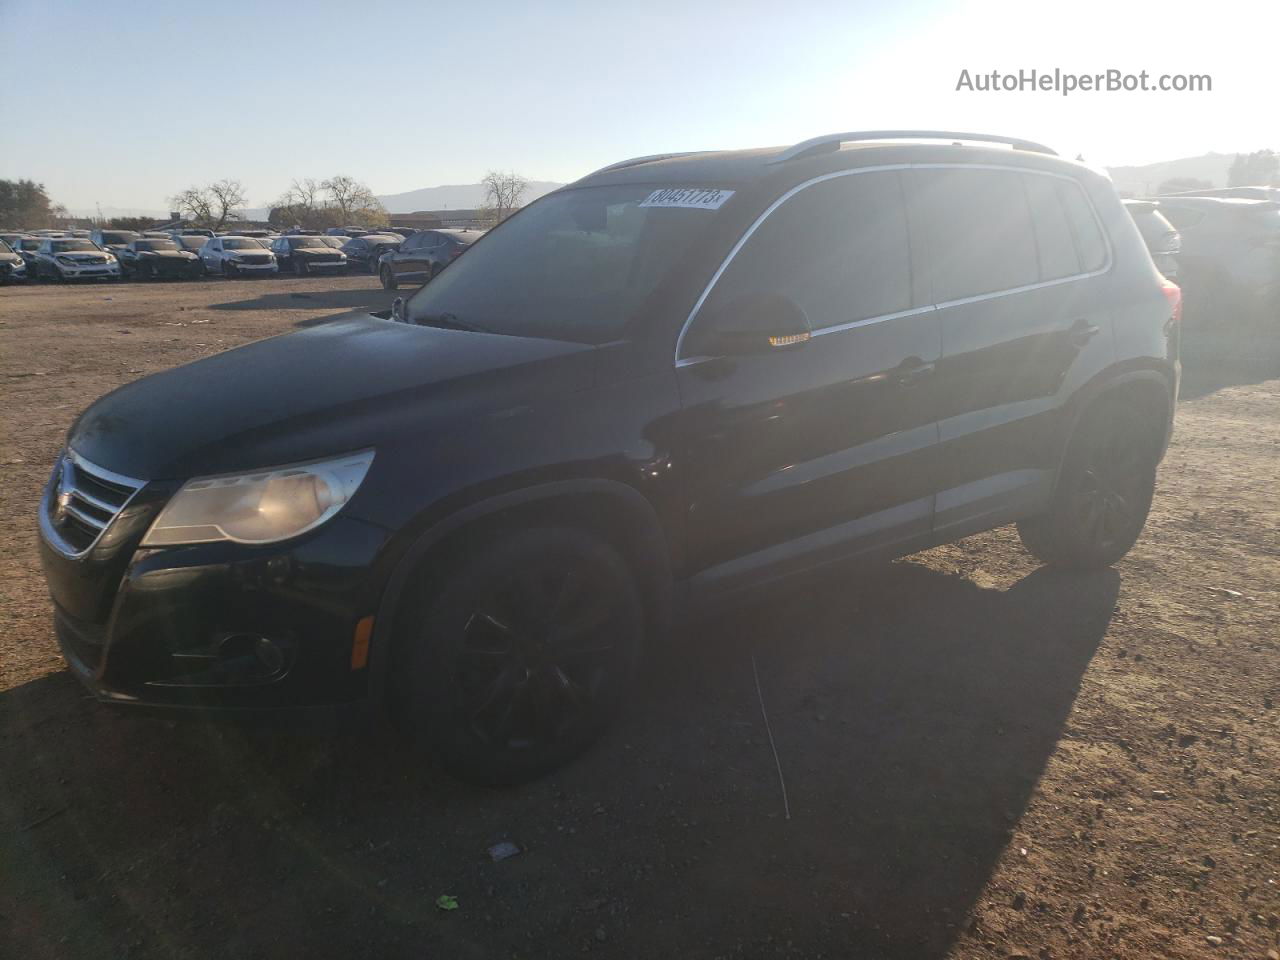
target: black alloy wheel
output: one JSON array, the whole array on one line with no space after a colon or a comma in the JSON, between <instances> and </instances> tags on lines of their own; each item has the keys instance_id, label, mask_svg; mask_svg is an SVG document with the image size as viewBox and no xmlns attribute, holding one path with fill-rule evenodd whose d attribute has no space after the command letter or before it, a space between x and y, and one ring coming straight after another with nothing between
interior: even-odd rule
<instances>
[{"instance_id":1,"label":"black alloy wheel","mask_svg":"<svg viewBox=\"0 0 1280 960\"><path fill-rule=\"evenodd\" d=\"M1050 509L1042 515L1018 522L1018 530L1023 543L1033 554L1047 563L1079 569L1107 566L1121 559L1135 544L1145 524L1154 494L1159 443L1149 419L1111 403L1089 413L1073 438Z\"/></svg>"},{"instance_id":2,"label":"black alloy wheel","mask_svg":"<svg viewBox=\"0 0 1280 960\"><path fill-rule=\"evenodd\" d=\"M517 531L454 563L401 640L399 716L412 735L426 742L449 772L465 780L487 784L517 783L546 773L582 752L603 729L629 690L641 647L644 617L634 581L624 560L611 546L588 532L567 528L541 528Z\"/></svg>"}]
</instances>

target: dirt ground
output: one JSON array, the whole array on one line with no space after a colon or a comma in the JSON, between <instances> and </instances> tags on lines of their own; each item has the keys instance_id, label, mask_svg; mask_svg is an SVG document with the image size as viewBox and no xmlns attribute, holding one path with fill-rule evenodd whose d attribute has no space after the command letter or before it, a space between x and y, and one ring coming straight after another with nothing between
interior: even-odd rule
<instances>
[{"instance_id":1,"label":"dirt ground","mask_svg":"<svg viewBox=\"0 0 1280 960\"><path fill-rule=\"evenodd\" d=\"M1147 533L1114 570L1074 576L1039 570L1007 528L867 572L840 575L723 618L691 625L656 652L626 720L568 770L523 788L495 791L463 786L426 767L380 726L324 736L120 715L87 699L58 656L36 554L34 515L39 491L70 419L101 393L138 376L357 307L385 308L390 297L362 278L0 288L0 382L3 386L0 505L0 958L562 958L567 956L730 958L1280 958L1280 351L1240 350L1236 361L1190 350L1177 430ZM789 821L756 694L754 656L789 795ZM521 855L495 864L486 849L503 838L519 844Z\"/></svg>"}]
</instances>

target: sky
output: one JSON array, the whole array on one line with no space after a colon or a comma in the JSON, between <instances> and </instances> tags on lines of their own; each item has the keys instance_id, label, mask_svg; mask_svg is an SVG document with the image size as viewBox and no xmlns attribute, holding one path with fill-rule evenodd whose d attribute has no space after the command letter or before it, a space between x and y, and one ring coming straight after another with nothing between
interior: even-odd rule
<instances>
[{"instance_id":1,"label":"sky","mask_svg":"<svg viewBox=\"0 0 1280 960\"><path fill-rule=\"evenodd\" d=\"M1094 0L907 0L897 3L662 0L540 3L481 0L451 4L383 0L280 2L0 0L0 56L7 94L0 98L0 178L35 178L68 208L168 209L168 198L186 187L229 177L245 184L251 207L266 206L296 178L351 174L380 194L477 181L490 169L514 170L532 180L570 181L617 159L660 152L785 144L832 131L891 128L985 131L1038 140L1094 164L1110 166L1280 147L1275 71L1280 31L1280 2ZM1209 74L1213 92L986 93L955 89L962 69L973 74L1033 69L1084 74L1105 71Z\"/></svg>"}]
</instances>

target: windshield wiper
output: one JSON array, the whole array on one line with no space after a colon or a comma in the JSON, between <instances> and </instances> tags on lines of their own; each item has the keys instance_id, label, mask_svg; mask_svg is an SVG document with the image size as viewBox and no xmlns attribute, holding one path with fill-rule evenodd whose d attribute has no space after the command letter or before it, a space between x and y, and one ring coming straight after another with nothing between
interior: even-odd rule
<instances>
[{"instance_id":1,"label":"windshield wiper","mask_svg":"<svg viewBox=\"0 0 1280 960\"><path fill-rule=\"evenodd\" d=\"M444 312L437 314L424 316L418 319L417 324L460 331L485 333L492 332L481 326L463 322L453 313Z\"/></svg>"}]
</instances>

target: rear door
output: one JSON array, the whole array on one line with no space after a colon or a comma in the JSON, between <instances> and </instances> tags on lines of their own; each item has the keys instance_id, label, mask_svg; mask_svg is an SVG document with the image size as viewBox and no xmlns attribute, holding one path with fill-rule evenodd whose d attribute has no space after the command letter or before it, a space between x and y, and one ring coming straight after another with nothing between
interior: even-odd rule
<instances>
[{"instance_id":1,"label":"rear door","mask_svg":"<svg viewBox=\"0 0 1280 960\"><path fill-rule=\"evenodd\" d=\"M759 223L719 276L684 335L677 370L683 406L681 431L688 498L687 529L689 562L697 584L718 592L875 548L912 543L930 532L937 430L930 375L941 353L937 318L912 278L906 210L899 171L876 171L825 178L802 187ZM699 330L745 294L780 293L803 309L814 331L810 342L749 356L699 356Z\"/></svg>"},{"instance_id":2,"label":"rear door","mask_svg":"<svg viewBox=\"0 0 1280 960\"><path fill-rule=\"evenodd\" d=\"M1052 490L1062 436L1064 404L1078 386L1112 360L1110 320L1100 288L1110 255L1099 223L1081 188L1069 178L1014 169L952 168L911 170L906 180L919 235L917 272L930 286L941 326L942 354L937 377L940 449L935 528L946 539L1010 520L1041 508Z\"/></svg>"}]
</instances>

